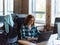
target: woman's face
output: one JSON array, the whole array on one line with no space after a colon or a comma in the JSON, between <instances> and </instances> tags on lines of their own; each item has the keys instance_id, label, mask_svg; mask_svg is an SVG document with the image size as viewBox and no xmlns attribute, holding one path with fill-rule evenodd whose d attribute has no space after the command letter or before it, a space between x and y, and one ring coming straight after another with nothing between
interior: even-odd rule
<instances>
[{"instance_id":1,"label":"woman's face","mask_svg":"<svg viewBox=\"0 0 60 45\"><path fill-rule=\"evenodd\" d=\"M28 24L31 25L34 23L34 18L31 18L31 19Z\"/></svg>"}]
</instances>

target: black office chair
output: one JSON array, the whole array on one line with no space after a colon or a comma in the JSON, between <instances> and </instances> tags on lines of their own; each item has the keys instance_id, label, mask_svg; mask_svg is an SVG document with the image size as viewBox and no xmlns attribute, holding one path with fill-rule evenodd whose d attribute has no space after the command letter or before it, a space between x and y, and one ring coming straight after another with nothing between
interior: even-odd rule
<instances>
[{"instance_id":1,"label":"black office chair","mask_svg":"<svg viewBox=\"0 0 60 45\"><path fill-rule=\"evenodd\" d=\"M9 45L7 41L7 38L5 34L6 33L4 29L4 20L5 22L4 16L0 16L0 45Z\"/></svg>"},{"instance_id":2,"label":"black office chair","mask_svg":"<svg viewBox=\"0 0 60 45\"><path fill-rule=\"evenodd\" d=\"M0 22L4 22L4 16L0 16Z\"/></svg>"},{"instance_id":3,"label":"black office chair","mask_svg":"<svg viewBox=\"0 0 60 45\"><path fill-rule=\"evenodd\" d=\"M14 21L17 28L15 29L17 29L18 39L21 40L21 36L20 29L22 24L24 23L25 17L18 17L16 14L14 17ZM23 45L21 44L17 43L20 45Z\"/></svg>"},{"instance_id":4,"label":"black office chair","mask_svg":"<svg viewBox=\"0 0 60 45\"><path fill-rule=\"evenodd\" d=\"M60 18L58 16L55 20L54 27L53 34L57 33L57 23L60 22Z\"/></svg>"},{"instance_id":5,"label":"black office chair","mask_svg":"<svg viewBox=\"0 0 60 45\"><path fill-rule=\"evenodd\" d=\"M17 25L18 29L17 30L19 39L21 39L20 29L22 24L24 23L25 18L17 18Z\"/></svg>"}]
</instances>

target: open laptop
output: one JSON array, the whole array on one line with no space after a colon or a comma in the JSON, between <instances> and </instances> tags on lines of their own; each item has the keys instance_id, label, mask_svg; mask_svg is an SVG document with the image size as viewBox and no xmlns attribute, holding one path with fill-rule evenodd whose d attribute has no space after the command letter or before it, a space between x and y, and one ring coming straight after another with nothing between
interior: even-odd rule
<instances>
[{"instance_id":1,"label":"open laptop","mask_svg":"<svg viewBox=\"0 0 60 45\"><path fill-rule=\"evenodd\" d=\"M50 37L50 35L53 33L51 32L42 32L38 38L38 42L37 40L38 44L39 42L48 41Z\"/></svg>"}]
</instances>

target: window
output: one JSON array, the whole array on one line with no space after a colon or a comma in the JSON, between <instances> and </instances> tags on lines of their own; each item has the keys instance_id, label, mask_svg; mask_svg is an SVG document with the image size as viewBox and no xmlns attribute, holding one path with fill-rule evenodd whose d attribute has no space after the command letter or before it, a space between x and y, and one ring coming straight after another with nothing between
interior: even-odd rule
<instances>
[{"instance_id":1,"label":"window","mask_svg":"<svg viewBox=\"0 0 60 45\"><path fill-rule=\"evenodd\" d=\"M51 24L54 24L55 20L56 12L56 0L51 0Z\"/></svg>"},{"instance_id":2,"label":"window","mask_svg":"<svg viewBox=\"0 0 60 45\"><path fill-rule=\"evenodd\" d=\"M14 4L13 0L6 0L5 4L7 9L7 10L6 14L10 14L13 13L13 5L14 7L13 2Z\"/></svg>"},{"instance_id":3,"label":"window","mask_svg":"<svg viewBox=\"0 0 60 45\"><path fill-rule=\"evenodd\" d=\"M54 24L55 20L56 17L60 17L60 0L51 0L51 24Z\"/></svg>"},{"instance_id":4,"label":"window","mask_svg":"<svg viewBox=\"0 0 60 45\"><path fill-rule=\"evenodd\" d=\"M56 17L60 17L60 0L56 0Z\"/></svg>"},{"instance_id":5,"label":"window","mask_svg":"<svg viewBox=\"0 0 60 45\"><path fill-rule=\"evenodd\" d=\"M36 0L36 11L33 12L36 13L36 21L38 22L45 23L46 17L46 0Z\"/></svg>"},{"instance_id":6,"label":"window","mask_svg":"<svg viewBox=\"0 0 60 45\"><path fill-rule=\"evenodd\" d=\"M13 13L13 0L1 0L0 3L0 15L6 15ZM4 14L3 13L4 11Z\"/></svg>"},{"instance_id":7,"label":"window","mask_svg":"<svg viewBox=\"0 0 60 45\"><path fill-rule=\"evenodd\" d=\"M0 0L0 15L3 15L2 11L3 13L3 2L2 4L3 0Z\"/></svg>"},{"instance_id":8,"label":"window","mask_svg":"<svg viewBox=\"0 0 60 45\"><path fill-rule=\"evenodd\" d=\"M34 15L35 17L35 21L41 23L46 23L46 7L47 9L46 4L47 3L46 0L29 0L29 13ZM56 17L60 17L60 0L51 0L51 24L55 24L54 23Z\"/></svg>"},{"instance_id":9,"label":"window","mask_svg":"<svg viewBox=\"0 0 60 45\"><path fill-rule=\"evenodd\" d=\"M29 0L29 13L31 14L32 13L35 17L35 22L42 23L47 23L45 22L46 20L46 0Z\"/></svg>"}]
</instances>

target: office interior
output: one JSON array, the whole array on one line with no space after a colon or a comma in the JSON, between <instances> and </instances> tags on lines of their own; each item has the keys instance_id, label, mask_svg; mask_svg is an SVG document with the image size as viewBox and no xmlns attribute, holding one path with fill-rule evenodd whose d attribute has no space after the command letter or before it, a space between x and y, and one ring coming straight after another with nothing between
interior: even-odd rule
<instances>
[{"instance_id":1,"label":"office interior","mask_svg":"<svg viewBox=\"0 0 60 45\"><path fill-rule=\"evenodd\" d=\"M39 39L38 45L55 45L60 44L59 41L60 43L60 36L59 38L60 34L59 32L60 28L59 30L60 26L59 23L60 25L60 7L59 3L60 5L60 0L0 0L0 30L4 30L6 31L5 35L8 36L7 34L9 32L10 33L12 32L7 31L6 30L8 29L9 30L14 30L15 27L15 29L17 32L18 37L21 41L22 40L21 37L20 33L21 35L20 28L22 24L23 24L25 19L28 14L30 14L34 16L35 20L34 24L41 33L40 36L41 42ZM0 35L1 38L0 39L4 39L3 40L5 39L1 36ZM11 34L12 37L16 34L14 33L13 35ZM4 22L7 21L8 23L8 24ZM1 34L3 31L0 31ZM3 43L1 41L0 41L0 43ZM20 45L22 44L17 43ZM10 27L11 24L12 27ZM14 23L14 26L13 25ZM1 45L3 44L1 44L0 44Z\"/></svg>"}]
</instances>

